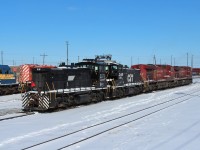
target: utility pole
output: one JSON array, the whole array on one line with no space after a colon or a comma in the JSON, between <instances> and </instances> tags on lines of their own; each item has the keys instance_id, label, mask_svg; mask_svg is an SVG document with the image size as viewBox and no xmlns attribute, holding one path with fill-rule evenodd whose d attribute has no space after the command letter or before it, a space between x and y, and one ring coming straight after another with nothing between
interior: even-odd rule
<instances>
[{"instance_id":1,"label":"utility pole","mask_svg":"<svg viewBox=\"0 0 200 150\"><path fill-rule=\"evenodd\" d=\"M193 68L193 56L192 54L191 61L191 68Z\"/></svg>"},{"instance_id":2,"label":"utility pole","mask_svg":"<svg viewBox=\"0 0 200 150\"><path fill-rule=\"evenodd\" d=\"M3 51L1 51L1 56L2 66L3 64Z\"/></svg>"},{"instance_id":3,"label":"utility pole","mask_svg":"<svg viewBox=\"0 0 200 150\"><path fill-rule=\"evenodd\" d=\"M187 54L187 67L188 65L188 52Z\"/></svg>"},{"instance_id":4,"label":"utility pole","mask_svg":"<svg viewBox=\"0 0 200 150\"><path fill-rule=\"evenodd\" d=\"M34 56L33 58L33 65L34 63Z\"/></svg>"},{"instance_id":5,"label":"utility pole","mask_svg":"<svg viewBox=\"0 0 200 150\"><path fill-rule=\"evenodd\" d=\"M175 65L175 57L174 59L174 67Z\"/></svg>"},{"instance_id":6,"label":"utility pole","mask_svg":"<svg viewBox=\"0 0 200 150\"><path fill-rule=\"evenodd\" d=\"M156 66L156 56L154 54L153 60L153 62Z\"/></svg>"},{"instance_id":7,"label":"utility pole","mask_svg":"<svg viewBox=\"0 0 200 150\"><path fill-rule=\"evenodd\" d=\"M69 43L70 42L66 41L67 49L67 67L68 65L68 47Z\"/></svg>"},{"instance_id":8,"label":"utility pole","mask_svg":"<svg viewBox=\"0 0 200 150\"><path fill-rule=\"evenodd\" d=\"M49 56L44 53L43 55L39 55L43 57L43 64L44 66L45 57L47 56Z\"/></svg>"},{"instance_id":9,"label":"utility pole","mask_svg":"<svg viewBox=\"0 0 200 150\"><path fill-rule=\"evenodd\" d=\"M171 67L172 65L172 54L171 56Z\"/></svg>"},{"instance_id":10,"label":"utility pole","mask_svg":"<svg viewBox=\"0 0 200 150\"><path fill-rule=\"evenodd\" d=\"M131 67L132 65L132 55L131 57Z\"/></svg>"}]
</instances>

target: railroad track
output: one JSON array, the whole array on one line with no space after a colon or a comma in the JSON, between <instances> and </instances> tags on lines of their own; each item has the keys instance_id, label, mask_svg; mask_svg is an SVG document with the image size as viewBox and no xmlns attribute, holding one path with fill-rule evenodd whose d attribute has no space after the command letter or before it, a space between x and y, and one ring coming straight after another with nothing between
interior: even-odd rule
<instances>
[{"instance_id":1,"label":"railroad track","mask_svg":"<svg viewBox=\"0 0 200 150\"><path fill-rule=\"evenodd\" d=\"M5 118L1 118L0 121L1 122L2 121L9 120L22 117L29 116L35 114L34 112L22 112L22 114L20 115L9 117Z\"/></svg>"},{"instance_id":2,"label":"railroad track","mask_svg":"<svg viewBox=\"0 0 200 150\"><path fill-rule=\"evenodd\" d=\"M42 142L25 148L23 148L23 150L32 149L44 149L50 147L55 149L59 149L59 150L74 146L82 142L86 142L86 141L96 137L113 130L123 126L134 122L145 118L152 115L160 112L174 106L189 100L194 97L198 96L199 97L200 95L196 95L194 94L200 91L198 91L187 94L183 94L183 95L176 98L171 99L167 101L163 102L144 108L112 119L83 128L57 137ZM56 146L54 145L59 146L61 147L54 147ZM123 124L122 121L122 117L123 119Z\"/></svg>"}]
</instances>

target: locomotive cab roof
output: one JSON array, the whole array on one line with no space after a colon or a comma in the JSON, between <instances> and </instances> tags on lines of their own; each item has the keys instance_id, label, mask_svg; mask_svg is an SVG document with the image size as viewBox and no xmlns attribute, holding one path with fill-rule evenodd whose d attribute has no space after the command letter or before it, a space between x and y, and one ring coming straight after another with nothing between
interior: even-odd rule
<instances>
[{"instance_id":1,"label":"locomotive cab roof","mask_svg":"<svg viewBox=\"0 0 200 150\"><path fill-rule=\"evenodd\" d=\"M107 66L112 65L119 66L123 66L122 64L115 62L117 61L111 60L112 56L113 55L98 55L94 58L96 59L83 59L83 61L76 63L75 66L85 68L83 67L87 68L91 68L88 66L104 66L109 65Z\"/></svg>"},{"instance_id":2,"label":"locomotive cab roof","mask_svg":"<svg viewBox=\"0 0 200 150\"><path fill-rule=\"evenodd\" d=\"M11 74L12 72L9 66L7 65L0 65L0 73L5 74Z\"/></svg>"}]
</instances>

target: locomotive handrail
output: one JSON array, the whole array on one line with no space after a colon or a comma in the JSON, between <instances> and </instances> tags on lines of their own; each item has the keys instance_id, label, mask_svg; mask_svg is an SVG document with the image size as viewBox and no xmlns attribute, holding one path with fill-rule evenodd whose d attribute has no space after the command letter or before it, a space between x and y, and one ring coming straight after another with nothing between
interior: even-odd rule
<instances>
[{"instance_id":1,"label":"locomotive handrail","mask_svg":"<svg viewBox=\"0 0 200 150\"><path fill-rule=\"evenodd\" d=\"M18 88L21 92L22 93L23 93L24 87L24 85L21 81Z\"/></svg>"},{"instance_id":2,"label":"locomotive handrail","mask_svg":"<svg viewBox=\"0 0 200 150\"><path fill-rule=\"evenodd\" d=\"M46 82L47 87L49 90L50 91L50 89L48 83ZM51 92L48 93L50 93L50 100L51 98Z\"/></svg>"},{"instance_id":3,"label":"locomotive handrail","mask_svg":"<svg viewBox=\"0 0 200 150\"><path fill-rule=\"evenodd\" d=\"M112 79L112 82L111 80L113 87L112 85L113 92L116 88L116 84L114 79Z\"/></svg>"},{"instance_id":4,"label":"locomotive handrail","mask_svg":"<svg viewBox=\"0 0 200 150\"><path fill-rule=\"evenodd\" d=\"M53 81L52 83L52 86L55 91L56 91ZM55 93L55 100L56 98L56 92Z\"/></svg>"}]
</instances>

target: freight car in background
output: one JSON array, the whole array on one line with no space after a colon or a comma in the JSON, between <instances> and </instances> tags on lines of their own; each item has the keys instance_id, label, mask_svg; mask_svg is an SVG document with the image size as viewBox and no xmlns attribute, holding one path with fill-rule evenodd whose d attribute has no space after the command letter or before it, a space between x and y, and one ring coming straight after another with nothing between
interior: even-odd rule
<instances>
[{"instance_id":1,"label":"freight car in background","mask_svg":"<svg viewBox=\"0 0 200 150\"><path fill-rule=\"evenodd\" d=\"M139 65L135 65L131 66L131 68L136 69L140 69L140 73L142 80L144 84L144 91L146 92L154 90L170 88L179 86L186 85L192 83L192 76L191 69L190 67L180 66L161 65L143 64L137 64Z\"/></svg>"},{"instance_id":2,"label":"freight car in background","mask_svg":"<svg viewBox=\"0 0 200 150\"><path fill-rule=\"evenodd\" d=\"M43 111L50 110L58 108L66 108L79 105L97 102L104 100L121 98L126 96L130 96L150 91L163 89L186 85L192 83L191 68L187 67L173 67L169 65L152 65L144 64L134 65L128 68L120 64L115 61L111 60L111 55L104 55L102 56L98 56L94 59L85 59L81 62L75 64L75 66L68 67L50 68L35 68L32 70L33 80L35 86L32 91L25 92L22 98L23 101L22 106L24 110L30 111L34 110Z\"/></svg>"},{"instance_id":3,"label":"freight car in background","mask_svg":"<svg viewBox=\"0 0 200 150\"><path fill-rule=\"evenodd\" d=\"M200 68L192 68L192 75L196 76L200 76Z\"/></svg>"}]
</instances>

